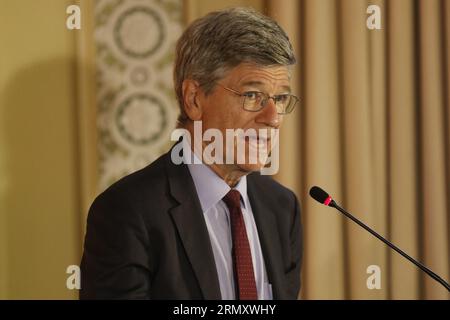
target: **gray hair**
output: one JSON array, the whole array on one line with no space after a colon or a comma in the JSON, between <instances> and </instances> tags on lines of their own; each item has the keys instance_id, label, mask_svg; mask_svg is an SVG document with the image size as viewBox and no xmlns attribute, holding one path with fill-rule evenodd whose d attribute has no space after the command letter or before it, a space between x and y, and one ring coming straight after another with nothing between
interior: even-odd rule
<instances>
[{"instance_id":1,"label":"gray hair","mask_svg":"<svg viewBox=\"0 0 450 320\"><path fill-rule=\"evenodd\" d=\"M193 22L184 32L177 43L174 73L174 82L176 95L181 111L178 120L180 124L184 123L188 118L184 110L182 84L185 79L192 79L197 81L206 94L210 94L218 80L224 77L226 72L244 62L254 63L263 66L284 65L288 66L295 64L296 60L294 54L293 49L288 37L281 27L272 19L250 8L243 8L237 7L209 13L205 16Z\"/></svg>"}]
</instances>

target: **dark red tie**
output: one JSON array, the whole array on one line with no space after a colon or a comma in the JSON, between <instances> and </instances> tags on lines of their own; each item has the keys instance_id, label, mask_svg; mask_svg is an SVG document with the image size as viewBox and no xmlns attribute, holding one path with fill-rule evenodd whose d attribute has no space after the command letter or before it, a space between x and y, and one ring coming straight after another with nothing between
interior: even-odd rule
<instances>
[{"instance_id":1,"label":"dark red tie","mask_svg":"<svg viewBox=\"0 0 450 320\"><path fill-rule=\"evenodd\" d=\"M240 205L240 195L239 191L231 189L223 199L229 210L233 245L233 259L235 274L237 289L237 300L257 300L257 292L253 266L251 252L244 221Z\"/></svg>"}]
</instances>

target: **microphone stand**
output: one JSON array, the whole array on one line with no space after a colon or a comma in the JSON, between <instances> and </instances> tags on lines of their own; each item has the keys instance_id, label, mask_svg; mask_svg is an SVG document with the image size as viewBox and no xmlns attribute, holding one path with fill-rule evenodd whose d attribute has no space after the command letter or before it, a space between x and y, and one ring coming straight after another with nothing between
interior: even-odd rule
<instances>
[{"instance_id":1,"label":"microphone stand","mask_svg":"<svg viewBox=\"0 0 450 320\"><path fill-rule=\"evenodd\" d=\"M449 283L448 283L435 273L424 265L407 254L399 248L389 241L376 232L356 218L338 205L333 199L328 206L335 208L347 217L373 235L394 250L414 264L432 278L443 286L450 292L450 287Z\"/></svg>"}]
</instances>

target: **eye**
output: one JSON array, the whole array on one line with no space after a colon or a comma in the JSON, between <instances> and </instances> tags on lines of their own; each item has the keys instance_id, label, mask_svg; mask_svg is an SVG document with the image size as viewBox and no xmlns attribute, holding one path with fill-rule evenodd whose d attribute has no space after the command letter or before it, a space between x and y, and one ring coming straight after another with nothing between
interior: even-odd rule
<instances>
[{"instance_id":1,"label":"eye","mask_svg":"<svg viewBox=\"0 0 450 320\"><path fill-rule=\"evenodd\" d=\"M253 100L259 100L261 96L261 93L254 91L250 91L248 92L244 92L243 95L246 99Z\"/></svg>"},{"instance_id":2,"label":"eye","mask_svg":"<svg viewBox=\"0 0 450 320\"><path fill-rule=\"evenodd\" d=\"M289 100L290 96L291 95L285 94L281 95L276 95L274 98L275 102L285 103Z\"/></svg>"}]
</instances>

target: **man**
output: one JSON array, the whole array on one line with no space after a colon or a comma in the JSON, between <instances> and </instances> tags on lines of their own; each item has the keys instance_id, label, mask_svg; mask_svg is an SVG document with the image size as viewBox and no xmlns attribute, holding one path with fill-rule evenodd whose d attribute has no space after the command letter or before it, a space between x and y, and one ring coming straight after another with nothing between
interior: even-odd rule
<instances>
[{"instance_id":1,"label":"man","mask_svg":"<svg viewBox=\"0 0 450 320\"><path fill-rule=\"evenodd\" d=\"M290 68L295 62L292 46L283 30L272 20L250 9L235 8L211 13L190 25L178 41L174 76L176 92L180 107L179 128L183 128L194 139L184 139L170 151L145 168L122 179L97 197L90 209L81 268L81 299L107 298L132 299L296 299L300 290L301 241L300 209L295 195L272 179L259 173L274 147L273 133L279 129L284 115L292 111L298 99L290 93ZM231 150L232 161L213 161L202 152L212 142L204 138L199 146L195 144L196 122L201 124L201 134L213 129L226 136L226 131L232 129L267 131L268 135L233 136L232 145L216 151L223 160ZM250 151L259 146L266 146L266 154L254 161L249 161ZM174 162L174 151L177 146L183 146L180 155L184 161L180 165ZM238 143L242 143L245 161L238 161Z\"/></svg>"}]
</instances>

